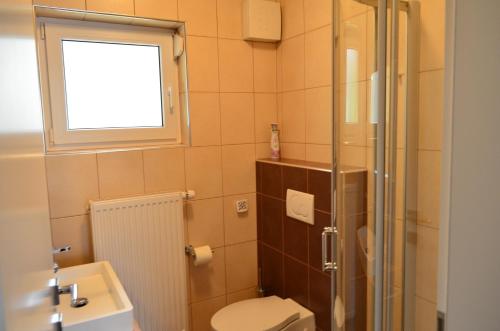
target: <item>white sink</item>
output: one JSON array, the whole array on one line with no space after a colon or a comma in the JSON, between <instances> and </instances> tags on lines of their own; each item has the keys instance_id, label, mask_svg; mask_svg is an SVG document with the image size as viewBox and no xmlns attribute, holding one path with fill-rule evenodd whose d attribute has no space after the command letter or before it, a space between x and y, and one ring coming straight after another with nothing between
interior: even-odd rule
<instances>
[{"instance_id":1,"label":"white sink","mask_svg":"<svg viewBox=\"0 0 500 331\"><path fill-rule=\"evenodd\" d=\"M63 316L63 326L65 331L84 331L88 330L97 331L131 331L133 328L133 307L126 293L117 276L108 261L103 261L94 263L60 269L58 275L60 286L63 286L75 283L78 284L78 297L86 297L89 301L85 307L73 308L70 304L70 294L64 294L60 295L60 302L59 309Z\"/></svg>"}]
</instances>

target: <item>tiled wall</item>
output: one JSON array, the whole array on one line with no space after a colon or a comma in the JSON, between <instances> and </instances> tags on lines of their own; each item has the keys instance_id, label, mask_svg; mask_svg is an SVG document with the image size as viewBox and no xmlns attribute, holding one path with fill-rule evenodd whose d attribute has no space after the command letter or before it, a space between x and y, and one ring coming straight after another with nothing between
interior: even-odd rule
<instances>
[{"instance_id":1,"label":"tiled wall","mask_svg":"<svg viewBox=\"0 0 500 331\"><path fill-rule=\"evenodd\" d=\"M99 10L183 20L187 22L187 42L192 134L192 147L145 149L129 151L49 155L46 159L51 218L54 245L70 244L74 247L71 253L57 257L58 262L63 266L85 263L93 260L87 201L91 199L106 199L160 192L192 189L196 191L196 199L186 203L186 217L188 240L193 245L209 244L215 249L214 260L206 267L190 268L190 302L193 330L210 330L209 321L213 313L228 303L254 296L257 282L257 251L255 165L256 158L269 156L270 123L277 121L277 103L276 44L243 41L241 37L241 0L174 0L175 6L157 6L161 1L137 1L131 10L120 10L112 6L113 1L101 1ZM248 198L251 210L245 215L235 214L235 199ZM74 7L74 1L56 0L37 0L40 2L65 7ZM87 1L87 7L97 3Z\"/></svg>"},{"instance_id":2,"label":"tiled wall","mask_svg":"<svg viewBox=\"0 0 500 331\"><path fill-rule=\"evenodd\" d=\"M277 295L284 298L291 298L314 312L318 329L323 330L330 330L330 273L321 272L321 233L324 227L330 225L331 212L330 201L330 179L331 173L325 164L325 170L315 170L283 164L274 164L263 162L256 162L256 168L257 176L259 267L261 271L262 285L266 295ZM286 216L286 192L287 188L310 193L315 195L315 222L313 226Z\"/></svg>"},{"instance_id":3,"label":"tiled wall","mask_svg":"<svg viewBox=\"0 0 500 331\"><path fill-rule=\"evenodd\" d=\"M281 127L282 155L287 158L321 162L331 162L332 74L332 0L281 0L282 10L282 40L278 48L278 98L279 120Z\"/></svg>"},{"instance_id":4,"label":"tiled wall","mask_svg":"<svg viewBox=\"0 0 500 331\"><path fill-rule=\"evenodd\" d=\"M441 154L442 142L442 117L444 101L444 59L445 37L445 0L421 0L420 62L420 95L419 118L418 169L417 252L417 268L416 309L417 331L430 330L435 330L436 310L438 243L439 233L440 189Z\"/></svg>"}]
</instances>

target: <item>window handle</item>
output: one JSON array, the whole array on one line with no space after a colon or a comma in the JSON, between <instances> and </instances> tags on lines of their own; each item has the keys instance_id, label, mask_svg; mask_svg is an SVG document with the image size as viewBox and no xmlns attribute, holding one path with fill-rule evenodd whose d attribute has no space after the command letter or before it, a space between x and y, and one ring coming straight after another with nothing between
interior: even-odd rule
<instances>
[{"instance_id":1,"label":"window handle","mask_svg":"<svg viewBox=\"0 0 500 331\"><path fill-rule=\"evenodd\" d=\"M172 92L172 88L170 85L168 88L169 107L170 112L172 115L174 110L173 99Z\"/></svg>"}]
</instances>

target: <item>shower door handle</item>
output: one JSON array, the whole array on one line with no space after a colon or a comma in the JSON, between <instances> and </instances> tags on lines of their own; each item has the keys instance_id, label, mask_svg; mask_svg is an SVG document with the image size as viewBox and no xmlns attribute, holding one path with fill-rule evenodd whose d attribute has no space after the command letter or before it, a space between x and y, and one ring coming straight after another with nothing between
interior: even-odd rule
<instances>
[{"instance_id":1,"label":"shower door handle","mask_svg":"<svg viewBox=\"0 0 500 331\"><path fill-rule=\"evenodd\" d=\"M321 237L322 243L322 269L325 273L327 271L336 270L337 268L336 263L332 261L328 261L328 238L329 236L333 236L334 232L336 235L337 231L336 228L332 227L324 227Z\"/></svg>"}]
</instances>

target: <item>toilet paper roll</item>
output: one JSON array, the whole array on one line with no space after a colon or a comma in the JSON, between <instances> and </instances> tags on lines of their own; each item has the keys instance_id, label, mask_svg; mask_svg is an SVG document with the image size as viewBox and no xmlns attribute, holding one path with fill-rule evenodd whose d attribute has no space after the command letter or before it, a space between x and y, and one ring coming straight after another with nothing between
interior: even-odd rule
<instances>
[{"instance_id":1,"label":"toilet paper roll","mask_svg":"<svg viewBox=\"0 0 500 331\"><path fill-rule=\"evenodd\" d=\"M212 260L213 256L211 247L207 245L203 246L202 246L194 248L194 252L195 256L194 255L193 262L194 266L199 266L207 264Z\"/></svg>"}]
</instances>

